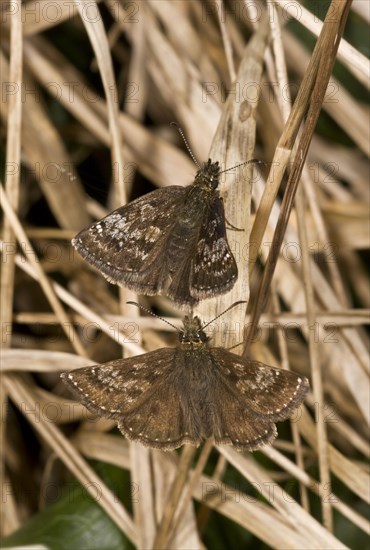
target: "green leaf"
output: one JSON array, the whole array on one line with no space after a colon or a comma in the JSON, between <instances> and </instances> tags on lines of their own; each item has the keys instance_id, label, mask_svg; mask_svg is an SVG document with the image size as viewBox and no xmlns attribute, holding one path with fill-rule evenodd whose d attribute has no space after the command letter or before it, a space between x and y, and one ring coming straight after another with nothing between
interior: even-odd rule
<instances>
[{"instance_id":1,"label":"green leaf","mask_svg":"<svg viewBox=\"0 0 370 550\"><path fill-rule=\"evenodd\" d=\"M73 549L86 550L130 550L134 548L131 543L117 526L83 487L72 479L64 488L63 495L58 502L50 505L29 520L20 528L2 541L2 548L28 544L43 544L51 550L69 550ZM124 500L129 499L131 490L128 473L107 464L97 463L96 468L104 481L117 494L118 488L123 494Z\"/></svg>"}]
</instances>

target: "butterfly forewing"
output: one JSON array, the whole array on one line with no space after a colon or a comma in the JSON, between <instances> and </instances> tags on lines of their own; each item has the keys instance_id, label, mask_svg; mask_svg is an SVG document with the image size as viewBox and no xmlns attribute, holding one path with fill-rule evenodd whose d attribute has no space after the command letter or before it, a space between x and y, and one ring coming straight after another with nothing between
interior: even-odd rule
<instances>
[{"instance_id":1,"label":"butterfly forewing","mask_svg":"<svg viewBox=\"0 0 370 550\"><path fill-rule=\"evenodd\" d=\"M185 199L188 189L180 186L171 186L171 188L158 189L114 211L101 220L92 224L83 230L73 239L72 243L81 256L103 273L111 282L150 294L160 293L164 282L158 279L159 272L163 266L162 250L165 250L173 228L176 222L176 214Z\"/></svg>"},{"instance_id":2,"label":"butterfly forewing","mask_svg":"<svg viewBox=\"0 0 370 550\"><path fill-rule=\"evenodd\" d=\"M292 412L303 400L309 388L308 379L290 371L274 368L259 362L240 357L221 348L211 348L210 352L214 358L214 362L223 379L233 392L243 397L244 407L253 412L259 417L264 416L273 421L283 420L290 417Z\"/></svg>"},{"instance_id":3,"label":"butterfly forewing","mask_svg":"<svg viewBox=\"0 0 370 550\"><path fill-rule=\"evenodd\" d=\"M171 347L158 350L130 358L117 360L91 367L86 367L62 374L62 379L79 398L88 409L98 414L113 418L118 418L133 411L138 410L146 401L151 399L156 394L158 385L166 378L173 368L174 351Z\"/></svg>"}]
</instances>

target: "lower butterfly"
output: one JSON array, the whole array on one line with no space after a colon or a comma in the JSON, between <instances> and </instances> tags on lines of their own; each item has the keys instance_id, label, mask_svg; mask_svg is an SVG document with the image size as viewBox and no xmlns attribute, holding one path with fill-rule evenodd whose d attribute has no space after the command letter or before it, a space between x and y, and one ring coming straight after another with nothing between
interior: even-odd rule
<instances>
[{"instance_id":1,"label":"lower butterfly","mask_svg":"<svg viewBox=\"0 0 370 550\"><path fill-rule=\"evenodd\" d=\"M253 450L271 442L277 435L275 422L287 419L302 402L309 388L308 379L290 371L277 369L256 361L244 359L220 347L211 347L198 317L185 316L177 347L161 349L141 355L62 373L62 379L89 410L101 416L114 419L123 435L146 446L166 450L172 450L186 443L197 446L203 441L210 438L217 444L233 445L238 450Z\"/></svg>"}]
</instances>

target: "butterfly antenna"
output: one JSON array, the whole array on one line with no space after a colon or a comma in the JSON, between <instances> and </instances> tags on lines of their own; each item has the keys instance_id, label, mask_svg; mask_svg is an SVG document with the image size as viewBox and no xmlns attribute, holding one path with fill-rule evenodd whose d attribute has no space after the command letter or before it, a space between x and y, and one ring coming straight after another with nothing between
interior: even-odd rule
<instances>
[{"instance_id":1,"label":"butterfly antenna","mask_svg":"<svg viewBox=\"0 0 370 550\"><path fill-rule=\"evenodd\" d=\"M202 327L202 331L205 328L220 317L238 305L247 303L247 301L238 301L234 303L221 313Z\"/></svg>"},{"instance_id":2,"label":"butterfly antenna","mask_svg":"<svg viewBox=\"0 0 370 550\"><path fill-rule=\"evenodd\" d=\"M232 351L230 350L234 349L239 346L244 344L244 342L239 342L239 343L232 346L228 348L227 349L226 347L227 351Z\"/></svg>"},{"instance_id":3,"label":"butterfly antenna","mask_svg":"<svg viewBox=\"0 0 370 550\"><path fill-rule=\"evenodd\" d=\"M161 320L171 326L177 331L180 333L181 332L180 329L170 322L156 314L152 312L152 311L138 303L133 301L132 301L125 302L130 305L134 305L139 308L148 313L152 316L157 318Z\"/></svg>"},{"instance_id":4,"label":"butterfly antenna","mask_svg":"<svg viewBox=\"0 0 370 550\"><path fill-rule=\"evenodd\" d=\"M239 167L244 165L251 164L261 164L265 165L267 164L263 161L258 159L253 159L246 161L224 170L219 173L221 174Z\"/></svg>"},{"instance_id":5,"label":"butterfly antenna","mask_svg":"<svg viewBox=\"0 0 370 550\"><path fill-rule=\"evenodd\" d=\"M201 168L199 163L195 157L186 138L182 129L176 122L171 122L170 125L176 128L180 134L191 157L199 169Z\"/></svg>"}]
</instances>

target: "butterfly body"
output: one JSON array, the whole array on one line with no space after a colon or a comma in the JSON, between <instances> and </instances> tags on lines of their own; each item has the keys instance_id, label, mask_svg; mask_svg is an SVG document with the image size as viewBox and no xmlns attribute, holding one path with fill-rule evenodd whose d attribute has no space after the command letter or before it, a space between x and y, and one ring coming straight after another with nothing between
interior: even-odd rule
<instances>
[{"instance_id":1,"label":"butterfly body","mask_svg":"<svg viewBox=\"0 0 370 550\"><path fill-rule=\"evenodd\" d=\"M217 189L220 169L218 163L207 162L197 173L194 183L188 187L172 186L156 190L114 211L104 218L82 230L71 242L84 259L93 265L110 281L148 295L165 294L180 305L195 305L199 300L224 293L231 289L237 278L237 267L226 237L225 217L223 202Z\"/></svg>"},{"instance_id":2,"label":"butterfly body","mask_svg":"<svg viewBox=\"0 0 370 550\"><path fill-rule=\"evenodd\" d=\"M69 373L63 373L62 378L87 408L100 415L115 419L121 432L130 439L151 447L172 450L186 443L198 445L205 439L212 438L216 444L230 444L240 450L252 450L271 442L277 433L274 422L288 418L302 401L308 389L308 380L292 372L273 368L258 362L244 359L221 348L211 347L197 317L184 317L184 328L176 348L164 348L135 357L113 361L100 366L82 368Z\"/></svg>"}]
</instances>

